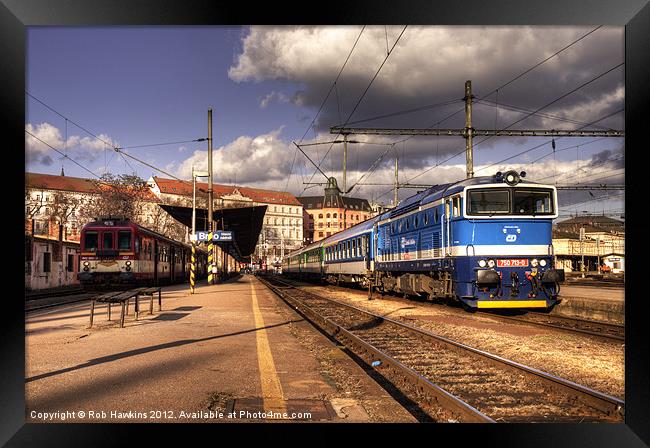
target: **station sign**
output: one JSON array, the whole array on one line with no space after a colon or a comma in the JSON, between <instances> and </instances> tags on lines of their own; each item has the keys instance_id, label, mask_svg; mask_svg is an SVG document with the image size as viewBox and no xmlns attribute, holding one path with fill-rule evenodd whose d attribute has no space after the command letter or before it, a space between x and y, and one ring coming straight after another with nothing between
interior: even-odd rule
<instances>
[{"instance_id":1,"label":"station sign","mask_svg":"<svg viewBox=\"0 0 650 448\"><path fill-rule=\"evenodd\" d=\"M215 231L213 234L213 242L228 241L233 241L234 235L232 231ZM205 231L201 231L194 234L190 236L190 241L196 241L203 242L208 241L209 232Z\"/></svg>"}]
</instances>

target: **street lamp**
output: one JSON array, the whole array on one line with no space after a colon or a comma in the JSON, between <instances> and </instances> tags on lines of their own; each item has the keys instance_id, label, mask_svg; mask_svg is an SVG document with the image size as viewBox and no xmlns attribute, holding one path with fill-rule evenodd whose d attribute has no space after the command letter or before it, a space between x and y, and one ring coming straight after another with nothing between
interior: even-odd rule
<instances>
[{"instance_id":1,"label":"street lamp","mask_svg":"<svg viewBox=\"0 0 650 448\"><path fill-rule=\"evenodd\" d=\"M193 165L192 167L193 194L192 217L192 235L194 236L196 232L196 227L195 229L196 223L196 177L209 177L209 173L206 171L195 171Z\"/></svg>"}]
</instances>

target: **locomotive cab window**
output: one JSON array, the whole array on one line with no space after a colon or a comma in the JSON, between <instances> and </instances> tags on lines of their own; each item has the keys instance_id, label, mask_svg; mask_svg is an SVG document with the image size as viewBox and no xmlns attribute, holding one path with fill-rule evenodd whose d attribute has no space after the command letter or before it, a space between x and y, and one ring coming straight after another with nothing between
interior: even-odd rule
<instances>
[{"instance_id":1,"label":"locomotive cab window","mask_svg":"<svg viewBox=\"0 0 650 448\"><path fill-rule=\"evenodd\" d=\"M551 190L515 189L513 196L513 209L514 214L525 215L542 215L553 214L552 199Z\"/></svg>"},{"instance_id":2,"label":"locomotive cab window","mask_svg":"<svg viewBox=\"0 0 650 448\"><path fill-rule=\"evenodd\" d=\"M509 193L507 189L487 189L483 190L470 190L467 194L467 213L470 214L490 215L497 214L506 214L510 213L510 204Z\"/></svg>"},{"instance_id":3,"label":"locomotive cab window","mask_svg":"<svg viewBox=\"0 0 650 448\"><path fill-rule=\"evenodd\" d=\"M123 251L130 250L131 248L131 231L129 230L120 230L118 233L118 250Z\"/></svg>"},{"instance_id":4,"label":"locomotive cab window","mask_svg":"<svg viewBox=\"0 0 650 448\"><path fill-rule=\"evenodd\" d=\"M98 246L98 232L94 231L88 231L85 233L84 242L84 250L86 251L90 251L94 252L97 250Z\"/></svg>"}]
</instances>

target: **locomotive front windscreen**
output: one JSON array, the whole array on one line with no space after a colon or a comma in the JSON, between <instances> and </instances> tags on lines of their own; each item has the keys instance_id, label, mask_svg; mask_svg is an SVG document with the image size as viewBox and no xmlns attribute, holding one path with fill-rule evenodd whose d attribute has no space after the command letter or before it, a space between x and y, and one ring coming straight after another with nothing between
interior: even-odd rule
<instances>
[{"instance_id":1,"label":"locomotive front windscreen","mask_svg":"<svg viewBox=\"0 0 650 448\"><path fill-rule=\"evenodd\" d=\"M553 191L549 189L523 188L487 188L467 190L467 215L474 215L491 216L496 214L501 215L522 215L527 216L550 215L554 214Z\"/></svg>"}]
</instances>

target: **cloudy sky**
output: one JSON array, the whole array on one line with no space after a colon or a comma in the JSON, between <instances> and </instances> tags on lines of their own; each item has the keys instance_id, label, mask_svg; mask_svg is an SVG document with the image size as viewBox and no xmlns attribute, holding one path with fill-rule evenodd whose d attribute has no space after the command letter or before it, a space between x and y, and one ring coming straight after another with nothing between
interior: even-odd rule
<instances>
[{"instance_id":1,"label":"cloudy sky","mask_svg":"<svg viewBox=\"0 0 650 448\"><path fill-rule=\"evenodd\" d=\"M547 27L392 26L264 27L143 27L85 28L36 27L28 29L26 130L96 174L137 172L142 178L165 175L111 150L104 142L120 147L187 141L207 137L207 108L214 108L215 181L290 191L297 195L321 195L320 187L309 187L303 183L324 181L292 142L312 143L333 141L329 127L345 123L358 127L464 128L463 100L465 80L472 80L474 99L473 124L476 129L624 129L624 65L624 29L618 27ZM489 138L477 137L474 157L476 175L490 175L499 170L526 170L529 178L560 185L574 183L624 183L623 138L559 138L554 155L550 138ZM389 186L363 186L363 182L392 183L395 155L400 159L400 181L433 184L463 179L465 172L464 140L460 137L413 137L353 136L359 143L349 144L348 187L364 176L351 194L389 204L393 196ZM190 179L192 166L206 169L206 141L124 149L128 153L180 178ZM66 175L91 178L91 174L26 133L27 171L59 174L63 165ZM585 211L621 215L624 207L621 191L564 192L561 197L562 213ZM342 145L305 146L308 155L342 183ZM416 192L412 189L401 189L400 199ZM77 123L102 139L97 139L63 117Z\"/></svg>"}]
</instances>

